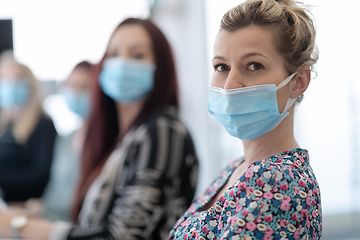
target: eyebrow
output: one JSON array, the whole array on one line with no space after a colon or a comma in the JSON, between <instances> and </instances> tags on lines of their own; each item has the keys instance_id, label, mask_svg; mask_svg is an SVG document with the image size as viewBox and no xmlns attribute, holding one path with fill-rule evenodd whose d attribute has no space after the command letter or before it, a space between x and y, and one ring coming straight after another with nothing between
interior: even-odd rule
<instances>
[{"instance_id":1,"label":"eyebrow","mask_svg":"<svg viewBox=\"0 0 360 240\"><path fill-rule=\"evenodd\" d=\"M218 59L219 60L225 60L225 58L221 56L217 55L215 56L214 56L212 60Z\"/></svg>"},{"instance_id":2,"label":"eyebrow","mask_svg":"<svg viewBox=\"0 0 360 240\"><path fill-rule=\"evenodd\" d=\"M146 48L150 47L148 44L140 43L136 44L135 44L131 46L130 45L130 49L140 48L145 47Z\"/></svg>"},{"instance_id":3,"label":"eyebrow","mask_svg":"<svg viewBox=\"0 0 360 240\"><path fill-rule=\"evenodd\" d=\"M245 55L241 57L241 59L245 59L253 56L260 56L264 57L268 59L268 57L258 52L254 52L246 54Z\"/></svg>"},{"instance_id":4,"label":"eyebrow","mask_svg":"<svg viewBox=\"0 0 360 240\"><path fill-rule=\"evenodd\" d=\"M264 57L268 59L268 57L258 52L253 52L251 53L246 54L240 58L243 59L241 60L254 56L260 56ZM217 59L218 60L223 60L224 62L225 58L224 57L217 55L215 56L214 56L213 60Z\"/></svg>"}]
</instances>

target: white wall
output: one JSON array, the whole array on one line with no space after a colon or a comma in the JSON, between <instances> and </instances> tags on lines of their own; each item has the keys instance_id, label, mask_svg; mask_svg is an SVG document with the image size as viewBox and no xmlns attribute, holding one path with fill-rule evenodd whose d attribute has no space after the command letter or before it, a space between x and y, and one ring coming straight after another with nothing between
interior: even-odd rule
<instances>
[{"instance_id":1,"label":"white wall","mask_svg":"<svg viewBox=\"0 0 360 240\"><path fill-rule=\"evenodd\" d=\"M179 80L181 112L181 118L189 129L194 140L200 162L200 173L197 192L203 192L219 172L222 166L218 150L219 146L214 134L218 129L212 127L207 109L207 91L209 75L207 56L204 0L163 0L158 2L156 10L154 13L154 20L160 28L164 31L174 50Z\"/></svg>"},{"instance_id":2,"label":"white wall","mask_svg":"<svg viewBox=\"0 0 360 240\"><path fill-rule=\"evenodd\" d=\"M14 52L17 59L30 67L39 80L64 80L76 64L84 59L97 63L103 55L110 35L117 25L126 17L130 16L147 17L148 13L149 0L133 0L129 1L123 0L63 0L59 1L39 0L0 0L0 19L13 18L13 24Z\"/></svg>"}]
</instances>

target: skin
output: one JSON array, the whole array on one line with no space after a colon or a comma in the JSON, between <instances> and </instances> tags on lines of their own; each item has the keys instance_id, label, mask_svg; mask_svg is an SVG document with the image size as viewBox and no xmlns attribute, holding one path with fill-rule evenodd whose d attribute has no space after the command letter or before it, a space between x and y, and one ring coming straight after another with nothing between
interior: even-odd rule
<instances>
[{"instance_id":1,"label":"skin","mask_svg":"<svg viewBox=\"0 0 360 240\"><path fill-rule=\"evenodd\" d=\"M2 79L11 79L14 81L23 81L24 75L20 68L17 66L10 63L8 63L3 65L2 65L0 69L0 81L2 81ZM19 114L23 108L14 108L16 109L12 109L8 110L12 122L13 121L19 116Z\"/></svg>"},{"instance_id":2,"label":"skin","mask_svg":"<svg viewBox=\"0 0 360 240\"><path fill-rule=\"evenodd\" d=\"M107 58L115 57L119 57L143 61L153 63L155 63L155 56L154 56L152 44L150 36L142 26L135 24L129 24L123 26L116 30L110 40L107 52ZM134 120L138 115L142 109L146 99L144 99L137 102L130 104L126 104L116 103L119 122L119 126L121 131L121 135L125 134L128 130Z\"/></svg>"},{"instance_id":3,"label":"skin","mask_svg":"<svg viewBox=\"0 0 360 240\"><path fill-rule=\"evenodd\" d=\"M155 58L150 37L143 27L135 24L130 24L121 27L115 31L109 43L106 56L108 58L121 56L120 57L140 60L150 62L155 62ZM53 223L45 220L39 219L31 218L26 226L21 229L20 234L21 238L32 239L48 239L50 233L53 227ZM134 119L135 119L140 112L144 104L145 100L141 100L132 104L126 105L118 103L116 104L121 134L126 133ZM11 238L12 236L9 225L10 219L14 216L19 215L19 211L13 209L9 209L5 211L0 211L0 238ZM81 84L75 83L69 80L68 85L75 85L80 89Z\"/></svg>"},{"instance_id":4,"label":"skin","mask_svg":"<svg viewBox=\"0 0 360 240\"><path fill-rule=\"evenodd\" d=\"M65 84L66 86L67 87L77 92L90 92L91 90L91 82L92 76L91 72L85 69L81 68L77 68L72 71ZM85 136L88 124L87 123L87 119L83 119L84 121L82 127L76 133L73 140L72 141L72 145L76 150L81 151Z\"/></svg>"},{"instance_id":5,"label":"skin","mask_svg":"<svg viewBox=\"0 0 360 240\"><path fill-rule=\"evenodd\" d=\"M86 70L81 68L76 68L78 69L74 69L67 80L65 84L67 87L79 92L84 91L90 91L91 84L91 80L92 76L90 72Z\"/></svg>"},{"instance_id":6,"label":"skin","mask_svg":"<svg viewBox=\"0 0 360 240\"><path fill-rule=\"evenodd\" d=\"M4 78L10 78L14 80L17 80L21 78L22 77L22 73L20 69L13 65L5 65L1 67L0 72L0 80Z\"/></svg>"},{"instance_id":7,"label":"skin","mask_svg":"<svg viewBox=\"0 0 360 240\"><path fill-rule=\"evenodd\" d=\"M212 86L227 89L233 89L266 84L275 84L277 86L290 75L285 69L283 56L278 52L273 41L272 31L256 26L245 27L234 32L220 31L217 37L214 49L214 57L212 63L214 67L214 71L212 79ZM294 105L288 110L289 115L273 130L259 138L247 141L243 141L245 161L237 168L224 186L201 210L205 210L211 207L225 192L230 187L243 175L251 164L290 149L298 148L299 146L294 137L293 125L294 117ZM293 79L285 86L277 92L278 110L282 112L287 102L288 98L297 98L305 91L309 84L310 80L310 70L308 66L304 66L298 72Z\"/></svg>"}]
</instances>

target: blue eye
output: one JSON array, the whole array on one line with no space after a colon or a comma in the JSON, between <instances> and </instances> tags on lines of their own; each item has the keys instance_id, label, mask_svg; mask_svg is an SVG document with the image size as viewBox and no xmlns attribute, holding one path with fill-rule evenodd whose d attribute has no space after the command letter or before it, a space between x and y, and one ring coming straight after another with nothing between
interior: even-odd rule
<instances>
[{"instance_id":1,"label":"blue eye","mask_svg":"<svg viewBox=\"0 0 360 240\"><path fill-rule=\"evenodd\" d=\"M214 66L215 71L221 72L225 71L228 71L229 69L230 68L226 65L222 64L217 64L219 65Z\"/></svg>"},{"instance_id":2,"label":"blue eye","mask_svg":"<svg viewBox=\"0 0 360 240\"><path fill-rule=\"evenodd\" d=\"M253 71L259 70L265 68L261 63L256 62L252 62L248 64L247 69Z\"/></svg>"}]
</instances>

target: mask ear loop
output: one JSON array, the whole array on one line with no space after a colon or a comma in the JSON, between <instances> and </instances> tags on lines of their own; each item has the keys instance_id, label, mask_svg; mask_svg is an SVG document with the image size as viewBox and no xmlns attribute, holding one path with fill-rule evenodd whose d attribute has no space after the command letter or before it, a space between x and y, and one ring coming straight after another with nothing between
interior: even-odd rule
<instances>
[{"instance_id":1,"label":"mask ear loop","mask_svg":"<svg viewBox=\"0 0 360 240\"><path fill-rule=\"evenodd\" d=\"M283 87L290 82L297 73L298 72L295 72L292 74L281 83L276 87L276 90L279 90Z\"/></svg>"},{"instance_id":2,"label":"mask ear loop","mask_svg":"<svg viewBox=\"0 0 360 240\"><path fill-rule=\"evenodd\" d=\"M298 72L296 72L292 74L276 87L276 90L280 90L282 88L292 80L293 78L297 73ZM289 98L283 111L281 114L282 114L286 111L296 102L297 98Z\"/></svg>"}]
</instances>

